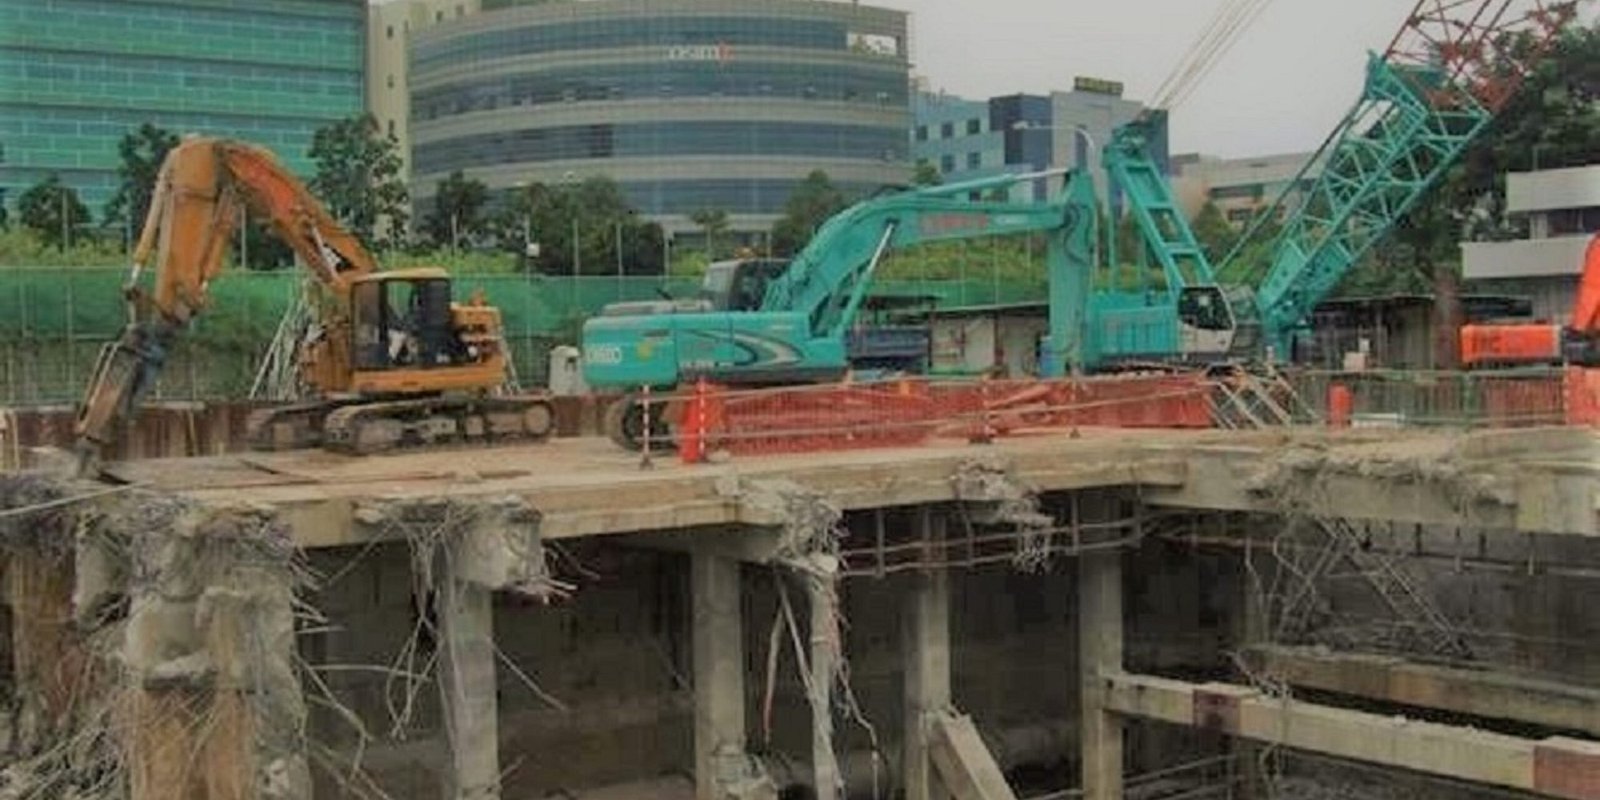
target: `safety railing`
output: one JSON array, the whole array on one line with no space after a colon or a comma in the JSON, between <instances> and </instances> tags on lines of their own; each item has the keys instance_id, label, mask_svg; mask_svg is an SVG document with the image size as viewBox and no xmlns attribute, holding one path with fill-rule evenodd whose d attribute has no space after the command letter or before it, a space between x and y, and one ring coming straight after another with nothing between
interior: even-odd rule
<instances>
[{"instance_id":1,"label":"safety railing","mask_svg":"<svg viewBox=\"0 0 1600 800\"><path fill-rule=\"evenodd\" d=\"M1325 417L1360 426L1415 427L1519 427L1549 425L1600 425L1600 370L1570 367L1458 372L1398 371L1369 371L1356 373L1300 372L1289 378L1297 393Z\"/></svg>"}]
</instances>

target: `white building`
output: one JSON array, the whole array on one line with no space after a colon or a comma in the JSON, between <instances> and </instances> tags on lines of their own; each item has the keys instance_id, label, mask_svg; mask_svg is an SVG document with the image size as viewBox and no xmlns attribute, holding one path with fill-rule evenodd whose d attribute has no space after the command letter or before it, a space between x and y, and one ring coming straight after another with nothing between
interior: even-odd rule
<instances>
[{"instance_id":1,"label":"white building","mask_svg":"<svg viewBox=\"0 0 1600 800\"><path fill-rule=\"evenodd\" d=\"M1507 175L1507 213L1527 218L1529 239L1505 242L1463 242L1463 276L1475 291L1528 296L1536 318L1563 323L1569 322L1587 241L1600 229L1600 164Z\"/></svg>"},{"instance_id":2,"label":"white building","mask_svg":"<svg viewBox=\"0 0 1600 800\"><path fill-rule=\"evenodd\" d=\"M1214 203L1233 226L1242 227L1251 221L1261 208L1273 202L1290 186L1313 155L1309 153L1289 153L1228 159L1196 154L1173 156L1173 187L1179 206L1192 219L1208 201ZM1316 176L1309 171L1302 180L1307 182Z\"/></svg>"},{"instance_id":3,"label":"white building","mask_svg":"<svg viewBox=\"0 0 1600 800\"><path fill-rule=\"evenodd\" d=\"M402 165L402 176L409 184L411 161L410 112L407 61L411 32L450 20L478 13L481 9L481 0L385 0L368 7L366 107L383 131L396 137Z\"/></svg>"}]
</instances>

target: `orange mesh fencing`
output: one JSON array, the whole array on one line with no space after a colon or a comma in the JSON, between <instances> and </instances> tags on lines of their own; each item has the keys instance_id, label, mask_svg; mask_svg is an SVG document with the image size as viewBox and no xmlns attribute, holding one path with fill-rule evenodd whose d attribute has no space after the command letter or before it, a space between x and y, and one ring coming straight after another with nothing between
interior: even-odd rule
<instances>
[{"instance_id":1,"label":"orange mesh fencing","mask_svg":"<svg viewBox=\"0 0 1600 800\"><path fill-rule=\"evenodd\" d=\"M1481 385L1482 419L1491 427L1510 427L1558 424L1564 422L1566 401L1564 382L1559 375L1525 377L1521 376L1489 377L1483 379Z\"/></svg>"},{"instance_id":2,"label":"orange mesh fencing","mask_svg":"<svg viewBox=\"0 0 1600 800\"><path fill-rule=\"evenodd\" d=\"M704 431L698 425L681 437L695 448L720 449L736 455L825 451L914 445L938 436L982 440L1027 429L1069 428L1078 426L1190 428L1212 428L1211 383L1198 373L1162 375L1110 376L1073 380L929 381L921 378L879 383L839 384L746 391L714 390L695 402L707 406L702 418L711 420Z\"/></svg>"},{"instance_id":3,"label":"orange mesh fencing","mask_svg":"<svg viewBox=\"0 0 1600 800\"><path fill-rule=\"evenodd\" d=\"M1565 412L1565 423L1573 425L1600 426L1600 369L1590 368L1568 367L1564 373Z\"/></svg>"}]
</instances>

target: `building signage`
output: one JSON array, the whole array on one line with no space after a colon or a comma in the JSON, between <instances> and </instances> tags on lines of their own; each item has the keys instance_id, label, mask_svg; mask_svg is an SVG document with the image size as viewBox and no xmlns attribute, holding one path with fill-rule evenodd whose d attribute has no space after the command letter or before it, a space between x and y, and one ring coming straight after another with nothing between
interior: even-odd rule
<instances>
[{"instance_id":1,"label":"building signage","mask_svg":"<svg viewBox=\"0 0 1600 800\"><path fill-rule=\"evenodd\" d=\"M699 45L675 45L667 47L666 56L667 61L681 61L714 62L720 64L725 64L733 58L733 48L725 42L720 42L715 44Z\"/></svg>"},{"instance_id":2,"label":"building signage","mask_svg":"<svg viewBox=\"0 0 1600 800\"><path fill-rule=\"evenodd\" d=\"M1084 76L1076 76L1074 80L1074 89L1083 92L1121 97L1125 86L1120 82Z\"/></svg>"},{"instance_id":3,"label":"building signage","mask_svg":"<svg viewBox=\"0 0 1600 800\"><path fill-rule=\"evenodd\" d=\"M860 52L891 57L899 55L898 41L895 37L890 35L849 32L847 36L847 49L854 52Z\"/></svg>"}]
</instances>

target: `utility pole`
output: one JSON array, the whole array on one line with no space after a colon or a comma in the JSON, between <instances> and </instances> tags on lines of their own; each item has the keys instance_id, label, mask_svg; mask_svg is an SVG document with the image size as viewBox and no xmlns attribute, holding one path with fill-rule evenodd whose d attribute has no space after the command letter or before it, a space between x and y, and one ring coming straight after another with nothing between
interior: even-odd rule
<instances>
[{"instance_id":1,"label":"utility pole","mask_svg":"<svg viewBox=\"0 0 1600 800\"><path fill-rule=\"evenodd\" d=\"M616 238L615 242L617 278L617 300L622 300L624 284L623 226L622 220L618 220L615 225Z\"/></svg>"}]
</instances>

